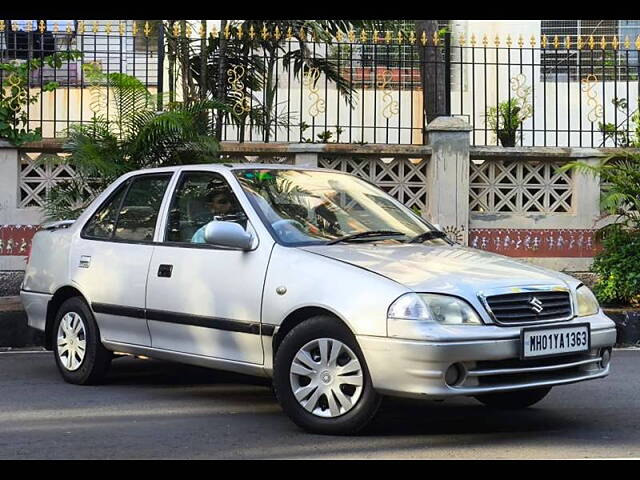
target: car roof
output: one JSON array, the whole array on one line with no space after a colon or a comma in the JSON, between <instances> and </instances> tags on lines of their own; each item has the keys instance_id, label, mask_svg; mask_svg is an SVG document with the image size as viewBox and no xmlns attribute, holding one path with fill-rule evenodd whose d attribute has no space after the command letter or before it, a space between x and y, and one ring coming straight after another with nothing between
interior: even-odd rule
<instances>
[{"instance_id":1,"label":"car roof","mask_svg":"<svg viewBox=\"0 0 640 480\"><path fill-rule=\"evenodd\" d=\"M226 162L222 163L206 163L183 165L167 167L161 167L142 169L130 173L135 174L139 173L170 172L182 170L193 170L228 171L244 169L257 169L264 170L268 169L277 170L301 170L332 171L332 169L298 165L280 164L254 163L246 163L236 162L232 163Z\"/></svg>"}]
</instances>

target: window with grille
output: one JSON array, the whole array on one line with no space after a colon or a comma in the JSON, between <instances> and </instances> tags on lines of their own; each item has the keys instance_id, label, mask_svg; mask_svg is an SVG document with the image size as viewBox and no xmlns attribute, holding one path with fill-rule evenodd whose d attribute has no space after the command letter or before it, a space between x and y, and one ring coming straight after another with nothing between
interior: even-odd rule
<instances>
[{"instance_id":1,"label":"window with grille","mask_svg":"<svg viewBox=\"0 0 640 480\"><path fill-rule=\"evenodd\" d=\"M65 51L68 43L76 35L77 21L69 20L5 20L5 30L0 36L0 60L5 61L15 59L25 60L50 55L57 51ZM52 31L54 25L61 25L61 34L56 38ZM45 30L40 33L41 22Z\"/></svg>"},{"instance_id":2,"label":"window with grille","mask_svg":"<svg viewBox=\"0 0 640 480\"><path fill-rule=\"evenodd\" d=\"M577 81L590 74L596 75L599 79L611 81L637 80L639 71L638 52L612 48L611 43L614 36L622 44L627 36L632 43L640 32L640 20L541 20L541 34L547 37L547 48L541 50L541 76L543 80L556 81ZM604 51L600 46L600 40L604 36L609 46ZM591 49L588 44L590 37L594 38L595 48ZM578 49L578 40L583 41L583 47ZM556 38L559 44L556 49L554 45ZM566 48L567 39L570 47Z\"/></svg>"}]
</instances>

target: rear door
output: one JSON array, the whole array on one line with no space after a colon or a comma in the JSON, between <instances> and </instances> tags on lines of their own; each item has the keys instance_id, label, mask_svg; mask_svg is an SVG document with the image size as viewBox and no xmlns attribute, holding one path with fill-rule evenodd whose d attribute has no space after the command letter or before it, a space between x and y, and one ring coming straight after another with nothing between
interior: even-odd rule
<instances>
[{"instance_id":1,"label":"rear door","mask_svg":"<svg viewBox=\"0 0 640 480\"><path fill-rule=\"evenodd\" d=\"M147 275L153 249L153 240L161 204L173 173L141 174L128 179L109 197L84 226L79 239L74 245L71 254L73 279L89 297L103 340L137 345L150 346L151 342L144 313Z\"/></svg>"}]
</instances>

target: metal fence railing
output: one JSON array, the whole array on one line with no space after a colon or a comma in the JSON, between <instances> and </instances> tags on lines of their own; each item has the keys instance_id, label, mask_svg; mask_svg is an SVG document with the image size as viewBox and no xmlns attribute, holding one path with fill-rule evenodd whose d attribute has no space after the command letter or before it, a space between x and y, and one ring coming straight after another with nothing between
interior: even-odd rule
<instances>
[{"instance_id":1,"label":"metal fence railing","mask_svg":"<svg viewBox=\"0 0 640 480\"><path fill-rule=\"evenodd\" d=\"M562 38L541 36L490 37L483 35L421 34L415 31L387 32L349 31L318 39L317 32L281 31L276 27L243 32L238 26L220 32L178 21L72 21L58 25L40 21L9 24L0 20L0 64L24 65L31 59L43 59L55 53L77 52L77 56L56 66L44 65L28 70L28 87L18 94L37 99L25 107L29 128L40 128L44 137L64 136L64 129L74 123L87 121L96 113L112 115L109 86L90 84L84 65L97 65L104 73L125 73L136 77L153 92L163 94L160 108L168 102L220 97L230 108L217 125L221 140L236 141L424 144L424 125L438 114L460 116L472 125L471 143L475 145L622 147L637 139L640 83L640 40L613 36L596 38L571 35ZM0 83L6 99L15 80L9 70L1 69ZM102 105L99 110L90 89L101 89ZM55 82L58 87L47 92L48 83Z\"/></svg>"},{"instance_id":2,"label":"metal fence railing","mask_svg":"<svg viewBox=\"0 0 640 480\"><path fill-rule=\"evenodd\" d=\"M159 49L157 28L153 29L148 22L120 21L71 21L63 23L51 23L42 21L0 22L0 84L4 103L14 110L24 113L25 127L41 130L43 137L53 137L64 136L64 132L71 124L89 121L94 114L112 115L109 88L92 80L88 74L86 67L90 65L104 73L123 73L136 77L154 93L158 90L158 60L164 47ZM97 95L104 100L98 105L95 100Z\"/></svg>"},{"instance_id":3,"label":"metal fence railing","mask_svg":"<svg viewBox=\"0 0 640 480\"><path fill-rule=\"evenodd\" d=\"M640 68L638 59L639 39L632 44L629 38L621 40L616 37L601 38L568 36L564 38L532 37L525 42L524 38L490 39L485 36L479 41L473 36L469 42L463 41L451 47L451 69L453 78L451 96L452 114L463 115L473 126L472 143L477 145L504 144L509 142L526 146L552 146L609 147L625 146L636 138Z\"/></svg>"}]
</instances>

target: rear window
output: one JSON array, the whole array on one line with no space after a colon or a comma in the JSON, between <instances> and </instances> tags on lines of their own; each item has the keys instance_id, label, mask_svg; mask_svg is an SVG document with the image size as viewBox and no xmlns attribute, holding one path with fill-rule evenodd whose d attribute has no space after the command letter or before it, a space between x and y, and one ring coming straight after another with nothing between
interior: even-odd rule
<instances>
[{"instance_id":1,"label":"rear window","mask_svg":"<svg viewBox=\"0 0 640 480\"><path fill-rule=\"evenodd\" d=\"M83 232L85 237L108 240L143 241L152 241L155 233L156 223L159 213L160 206L172 174L162 174L160 175L146 175L134 178L126 182L113 195L94 215L87 224Z\"/></svg>"}]
</instances>

